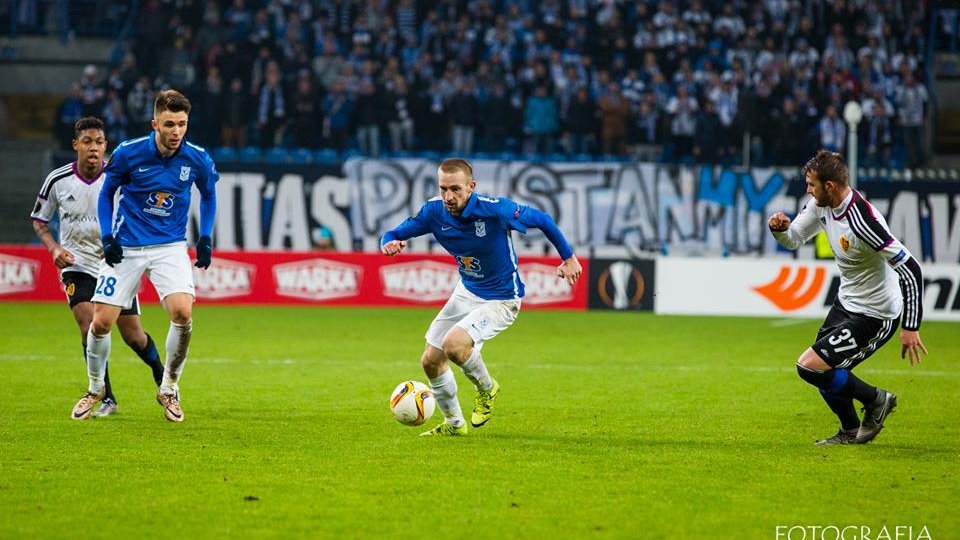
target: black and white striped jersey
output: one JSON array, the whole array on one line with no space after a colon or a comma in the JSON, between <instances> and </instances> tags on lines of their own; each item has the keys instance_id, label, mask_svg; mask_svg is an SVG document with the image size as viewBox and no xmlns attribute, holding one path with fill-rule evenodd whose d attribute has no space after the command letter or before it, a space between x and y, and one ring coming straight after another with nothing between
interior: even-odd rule
<instances>
[{"instance_id":1,"label":"black and white striped jersey","mask_svg":"<svg viewBox=\"0 0 960 540\"><path fill-rule=\"evenodd\" d=\"M76 264L61 270L85 273L97 277L102 250L97 213L98 200L104 177L102 172L96 179L89 181L78 174L75 161L54 170L47 176L42 186L31 215L31 219L48 223L57 212L60 219L60 244L74 255Z\"/></svg>"},{"instance_id":2,"label":"black and white striped jersey","mask_svg":"<svg viewBox=\"0 0 960 540\"><path fill-rule=\"evenodd\" d=\"M838 297L843 306L849 311L883 319L892 319L902 314L902 327L908 330L919 330L922 317L922 276L919 264L901 242L893 237L883 216L854 189L837 208L819 207L811 197L786 232L772 232L778 242L788 249L796 249L814 237L821 228L826 232L841 274Z\"/></svg>"}]
</instances>

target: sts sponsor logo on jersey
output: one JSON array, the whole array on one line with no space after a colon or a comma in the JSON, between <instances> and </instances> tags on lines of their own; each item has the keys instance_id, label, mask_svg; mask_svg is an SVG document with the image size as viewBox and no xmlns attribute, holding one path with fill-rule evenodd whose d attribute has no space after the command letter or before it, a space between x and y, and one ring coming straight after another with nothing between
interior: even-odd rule
<instances>
[{"instance_id":1,"label":"sts sponsor logo on jersey","mask_svg":"<svg viewBox=\"0 0 960 540\"><path fill-rule=\"evenodd\" d=\"M148 206L143 209L144 212L159 216L166 217L170 215L170 209L173 207L175 196L169 193L163 192L153 192L148 196L147 203Z\"/></svg>"},{"instance_id":2,"label":"sts sponsor logo on jersey","mask_svg":"<svg viewBox=\"0 0 960 540\"><path fill-rule=\"evenodd\" d=\"M479 278L483 278L482 270L480 262L477 258L468 256L457 256L456 259L460 268L463 273L473 277Z\"/></svg>"}]
</instances>

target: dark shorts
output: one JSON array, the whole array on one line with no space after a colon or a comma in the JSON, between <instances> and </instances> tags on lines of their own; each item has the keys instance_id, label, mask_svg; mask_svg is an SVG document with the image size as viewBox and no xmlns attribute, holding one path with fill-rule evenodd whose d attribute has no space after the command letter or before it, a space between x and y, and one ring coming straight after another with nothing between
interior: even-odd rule
<instances>
[{"instance_id":1,"label":"dark shorts","mask_svg":"<svg viewBox=\"0 0 960 540\"><path fill-rule=\"evenodd\" d=\"M831 367L839 369L852 369L882 347L894 334L898 327L899 319L879 319L848 311L836 300L818 332L816 341L811 347Z\"/></svg>"},{"instance_id":2,"label":"dark shorts","mask_svg":"<svg viewBox=\"0 0 960 540\"><path fill-rule=\"evenodd\" d=\"M71 309L81 302L90 302L94 294L97 282L97 278L86 273L72 272L64 272L61 276L61 280ZM130 308L122 310L120 316L131 315L140 315L139 300L135 298Z\"/></svg>"}]
</instances>

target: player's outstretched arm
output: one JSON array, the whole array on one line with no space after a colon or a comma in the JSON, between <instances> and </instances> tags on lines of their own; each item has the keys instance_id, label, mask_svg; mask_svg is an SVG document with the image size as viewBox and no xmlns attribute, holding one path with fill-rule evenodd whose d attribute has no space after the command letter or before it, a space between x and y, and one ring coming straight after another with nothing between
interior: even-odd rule
<instances>
[{"instance_id":1,"label":"player's outstretched arm","mask_svg":"<svg viewBox=\"0 0 960 540\"><path fill-rule=\"evenodd\" d=\"M573 286L582 274L583 269L576 256L572 256L565 260L557 268L557 276L567 281L569 285Z\"/></svg>"},{"instance_id":2,"label":"player's outstretched arm","mask_svg":"<svg viewBox=\"0 0 960 540\"><path fill-rule=\"evenodd\" d=\"M777 212L768 218L768 227L773 232L783 232L788 230L791 221L789 217L782 212Z\"/></svg>"},{"instance_id":3,"label":"player's outstretched arm","mask_svg":"<svg viewBox=\"0 0 960 540\"><path fill-rule=\"evenodd\" d=\"M408 242L401 240L392 240L381 245L381 250L382 254L389 256L394 256L402 252L406 247Z\"/></svg>"},{"instance_id":4,"label":"player's outstretched arm","mask_svg":"<svg viewBox=\"0 0 960 540\"><path fill-rule=\"evenodd\" d=\"M389 256L395 256L404 250L407 246L408 239L424 235L431 231L429 224L430 220L430 214L425 205L416 216L408 218L394 228L389 230L382 236L380 244L382 254Z\"/></svg>"},{"instance_id":5,"label":"player's outstretched arm","mask_svg":"<svg viewBox=\"0 0 960 540\"><path fill-rule=\"evenodd\" d=\"M819 232L820 224L815 213L810 208L809 204L804 206L793 221L783 212L774 213L768 220L768 226L776 240L784 247L791 250L797 249L812 238Z\"/></svg>"},{"instance_id":6,"label":"player's outstretched arm","mask_svg":"<svg viewBox=\"0 0 960 540\"><path fill-rule=\"evenodd\" d=\"M574 255L573 250L551 216L541 211L534 208L522 205L517 205L515 210L511 210L513 219L513 227L521 232L526 232L526 228L532 227L541 230L558 252L565 265ZM576 266L580 266L577 261ZM519 223L519 227L515 226Z\"/></svg>"}]
</instances>

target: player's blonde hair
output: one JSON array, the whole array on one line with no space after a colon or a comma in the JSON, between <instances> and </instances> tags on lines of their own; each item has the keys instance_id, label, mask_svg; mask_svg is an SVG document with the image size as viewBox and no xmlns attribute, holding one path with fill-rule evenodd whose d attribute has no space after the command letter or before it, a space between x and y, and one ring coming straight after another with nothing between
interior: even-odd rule
<instances>
[{"instance_id":1,"label":"player's blonde hair","mask_svg":"<svg viewBox=\"0 0 960 540\"><path fill-rule=\"evenodd\" d=\"M472 167L466 160L459 158L451 158L445 160L439 165L438 170L443 173L450 174L454 174L461 171L466 177L468 181L473 179L472 174Z\"/></svg>"},{"instance_id":2,"label":"player's blonde hair","mask_svg":"<svg viewBox=\"0 0 960 540\"><path fill-rule=\"evenodd\" d=\"M807 162L803 169L804 178L809 173L813 173L821 184L831 181L841 188L849 185L849 173L841 154L821 149Z\"/></svg>"},{"instance_id":3,"label":"player's blonde hair","mask_svg":"<svg viewBox=\"0 0 960 540\"><path fill-rule=\"evenodd\" d=\"M165 111L176 112L183 112L190 113L192 106L189 100L182 94L175 90L164 90L156 93L154 108L154 117Z\"/></svg>"}]
</instances>

